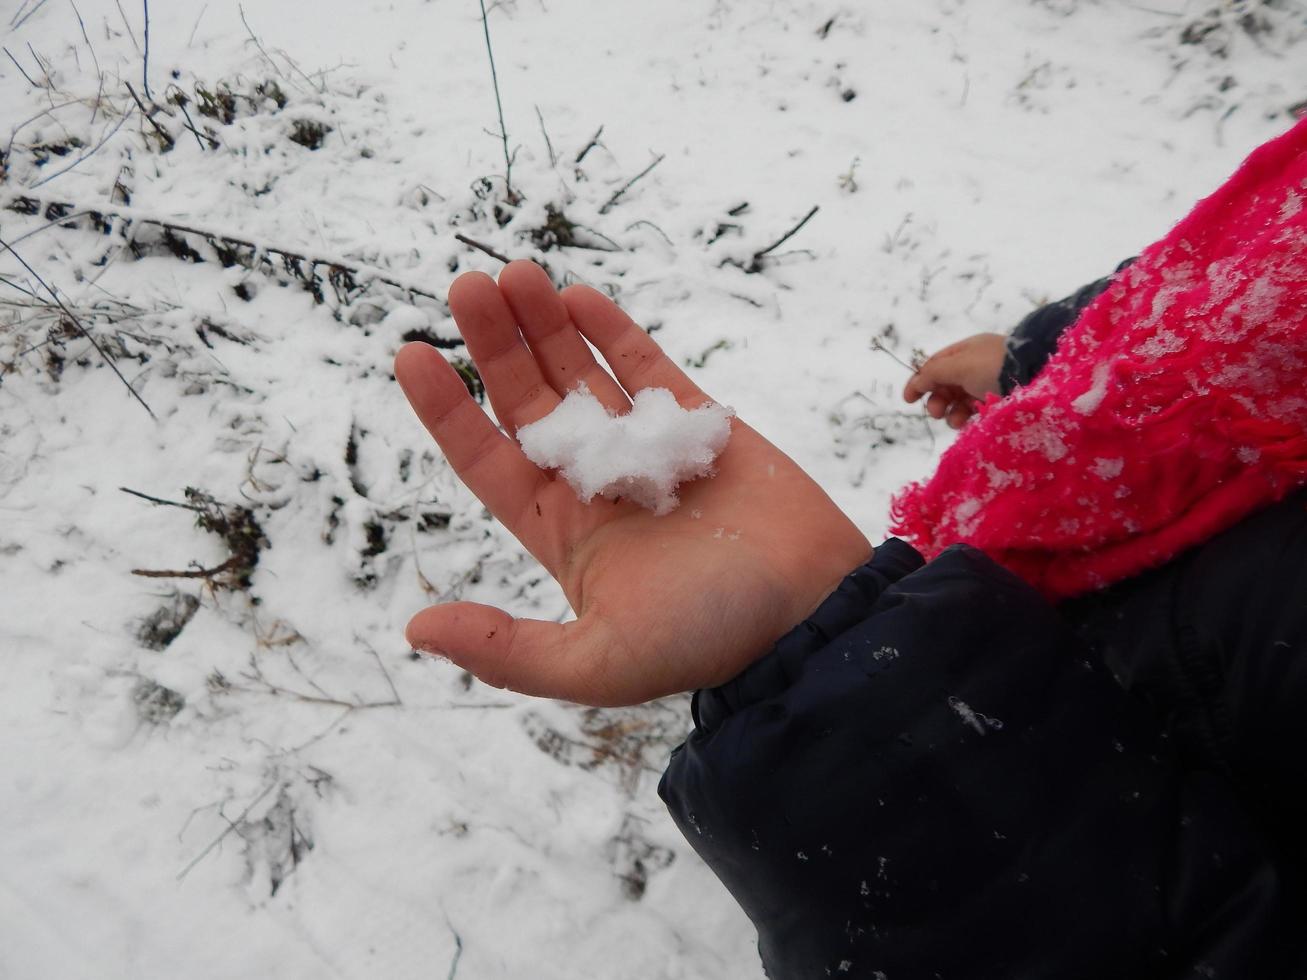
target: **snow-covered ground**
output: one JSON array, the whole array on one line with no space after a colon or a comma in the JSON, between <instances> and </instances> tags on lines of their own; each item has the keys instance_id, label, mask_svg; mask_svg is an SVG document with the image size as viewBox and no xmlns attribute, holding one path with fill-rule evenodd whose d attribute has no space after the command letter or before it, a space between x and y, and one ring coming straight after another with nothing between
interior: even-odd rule
<instances>
[{"instance_id":1,"label":"snow-covered ground","mask_svg":"<svg viewBox=\"0 0 1307 980\"><path fill-rule=\"evenodd\" d=\"M897 400L913 350L1012 324L1037 303L1073 290L1156 238L1307 99L1307 18L1301 0L1206 5L1172 0L882 0L878 2L497 0L488 13L512 166L508 183L479 5L470 0L278 3L172 0L146 10L135 0L10 0L0 18L0 238L14 249L0 256L0 634L0 978L169 977L759 978L750 925L677 835L654 792L664 759L689 726L685 698L619 711L528 701L409 654L402 626L425 603L462 596L539 618L569 615L559 590L453 479L393 384L389 360L405 337L431 338L461 356L442 297L453 272L501 265L455 236L610 291L712 393L800 461L875 540L894 489L928 471L950 432ZM817 212L783 245L758 257L815 207Z\"/></svg>"}]
</instances>

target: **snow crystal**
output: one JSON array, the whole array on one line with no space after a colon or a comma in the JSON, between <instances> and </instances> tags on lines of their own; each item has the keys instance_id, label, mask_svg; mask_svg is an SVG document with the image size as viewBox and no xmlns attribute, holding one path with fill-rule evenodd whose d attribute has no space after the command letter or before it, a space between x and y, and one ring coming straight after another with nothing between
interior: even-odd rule
<instances>
[{"instance_id":1,"label":"snow crystal","mask_svg":"<svg viewBox=\"0 0 1307 980\"><path fill-rule=\"evenodd\" d=\"M947 700L949 707L962 719L963 723L981 735L987 734L989 730L1002 730L1003 724L1001 720L989 717L975 710L959 698L951 696Z\"/></svg>"},{"instance_id":2,"label":"snow crystal","mask_svg":"<svg viewBox=\"0 0 1307 980\"><path fill-rule=\"evenodd\" d=\"M517 431L518 440L527 457L538 466L558 470L583 502L600 495L607 499L627 498L663 516L677 507L676 488L680 483L712 474L712 464L729 440L731 409L712 403L690 410L682 408L667 388L646 388L635 394L630 412L621 416L609 412L582 383L566 397L549 415Z\"/></svg>"},{"instance_id":3,"label":"snow crystal","mask_svg":"<svg viewBox=\"0 0 1307 980\"><path fill-rule=\"evenodd\" d=\"M1077 412L1083 415L1090 415L1100 406L1107 393L1108 385L1111 373L1111 362L1102 362L1096 366L1093 372L1091 387L1072 401L1072 408Z\"/></svg>"},{"instance_id":4,"label":"snow crystal","mask_svg":"<svg viewBox=\"0 0 1307 980\"><path fill-rule=\"evenodd\" d=\"M1069 450L1055 424L1049 421L1031 423L1006 437L1007 441L1018 451L1028 453L1039 453L1050 462L1056 462L1066 456Z\"/></svg>"},{"instance_id":5,"label":"snow crystal","mask_svg":"<svg viewBox=\"0 0 1307 980\"><path fill-rule=\"evenodd\" d=\"M1279 221L1284 222L1294 217L1303 209L1303 198L1295 192L1290 190L1287 195L1285 200L1282 205L1279 215Z\"/></svg>"},{"instance_id":6,"label":"snow crystal","mask_svg":"<svg viewBox=\"0 0 1307 980\"><path fill-rule=\"evenodd\" d=\"M1160 328L1157 333L1139 344L1134 350L1134 355L1151 360L1156 360L1183 350L1187 344L1187 338L1170 330Z\"/></svg>"},{"instance_id":7,"label":"snow crystal","mask_svg":"<svg viewBox=\"0 0 1307 980\"><path fill-rule=\"evenodd\" d=\"M1124 464L1123 458L1113 458L1097 457L1090 471L1100 478L1105 480L1114 478L1120 475L1123 470Z\"/></svg>"}]
</instances>

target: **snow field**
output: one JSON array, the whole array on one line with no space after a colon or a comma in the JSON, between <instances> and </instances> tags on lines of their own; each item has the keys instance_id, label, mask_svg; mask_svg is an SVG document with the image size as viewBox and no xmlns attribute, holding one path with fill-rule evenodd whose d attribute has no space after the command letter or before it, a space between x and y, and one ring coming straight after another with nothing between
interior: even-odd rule
<instances>
[{"instance_id":1,"label":"snow field","mask_svg":"<svg viewBox=\"0 0 1307 980\"><path fill-rule=\"evenodd\" d=\"M610 292L702 387L802 463L874 539L884 531L889 494L928 470L950 433L899 401L905 360L981 329L1005 329L1033 306L1101 275L1166 229L1307 99L1300 12L1267 8L1268 30L1249 37L1229 4L1208 18L1200 4L997 0L617 4L508 0L489 15L519 204L509 205L478 6L452 0L260 5L188 0L151 6L148 94L139 5L18 1L0 24L17 64L0 58L0 236L58 293L63 310L9 252L0 258L0 634L8 671L0 703L0 976L758 978L749 924L676 834L655 795L657 772L690 723L684 698L617 712L530 701L483 687L449 666L410 658L402 626L425 603L463 597L543 619L569 615L558 588L454 480L389 377L392 353L407 339L427 339L464 359L442 297L453 273L501 265L454 234ZM148 415L68 317L71 310L153 412ZM126 84L159 108L145 123ZM662 155L662 160L608 206L611 196ZM817 206L790 240L758 257Z\"/></svg>"}]
</instances>

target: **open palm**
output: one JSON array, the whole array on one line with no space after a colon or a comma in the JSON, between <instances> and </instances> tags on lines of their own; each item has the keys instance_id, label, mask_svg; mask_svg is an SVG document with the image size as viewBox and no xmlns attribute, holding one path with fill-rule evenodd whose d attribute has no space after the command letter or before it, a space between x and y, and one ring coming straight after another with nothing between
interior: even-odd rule
<instances>
[{"instance_id":1,"label":"open palm","mask_svg":"<svg viewBox=\"0 0 1307 980\"><path fill-rule=\"evenodd\" d=\"M407 344L396 357L395 373L413 407L462 480L558 580L578 618L567 624L515 618L493 607L463 602L433 606L413 617L407 638L418 649L440 652L493 686L592 704L627 704L726 681L767 650L778 637L808 614L871 551L865 537L795 463L737 418L713 477L681 485L681 507L661 518L625 500L580 503L567 483L530 463L511 436L548 413L581 381L610 411L626 412L632 394L647 386L669 388L683 407L696 408L711 400L607 297L583 285L557 293L544 272L530 262L514 262L495 281L477 272L459 277L449 291L450 307L505 433L469 397L462 380L437 351L422 343ZM612 375L597 363L586 340L607 360Z\"/></svg>"}]
</instances>

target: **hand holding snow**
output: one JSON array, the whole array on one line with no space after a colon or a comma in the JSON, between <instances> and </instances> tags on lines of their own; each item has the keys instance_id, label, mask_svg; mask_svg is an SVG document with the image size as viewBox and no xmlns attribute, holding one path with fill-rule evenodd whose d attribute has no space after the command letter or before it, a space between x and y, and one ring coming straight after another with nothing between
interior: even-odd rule
<instances>
[{"instance_id":1,"label":"hand holding snow","mask_svg":"<svg viewBox=\"0 0 1307 980\"><path fill-rule=\"evenodd\" d=\"M627 498L663 516L677 507L677 484L712 474L712 463L729 440L731 410L711 402L691 411L680 407L672 393L664 388L645 388L635 394L631 411L621 416L610 414L583 383L569 394L549 415L518 430L517 438L526 456L539 467L557 469L585 503L598 494L608 499Z\"/></svg>"}]
</instances>

